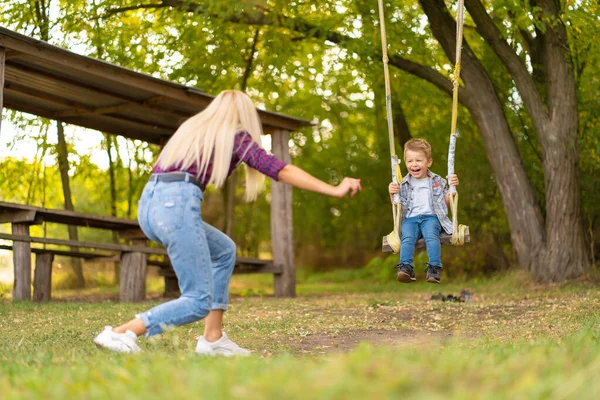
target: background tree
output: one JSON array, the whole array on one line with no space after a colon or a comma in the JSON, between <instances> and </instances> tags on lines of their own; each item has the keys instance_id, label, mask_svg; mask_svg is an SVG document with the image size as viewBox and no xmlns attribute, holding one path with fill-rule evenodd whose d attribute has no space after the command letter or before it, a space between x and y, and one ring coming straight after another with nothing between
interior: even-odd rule
<instances>
[{"instance_id":1,"label":"background tree","mask_svg":"<svg viewBox=\"0 0 600 400\"><path fill-rule=\"evenodd\" d=\"M352 203L301 192L293 194L297 264L315 267L361 265L379 253L380 238L392 228L386 188L390 176L376 1L368 0L324 2L245 1L233 4L216 1L154 1L79 0L56 2L61 7L50 20L65 33L63 46L89 50L88 54L139 71L197 87L211 94L246 83L248 93L260 107L308 119L316 126L292 134L293 161L314 174L335 184L344 175L361 176L366 190ZM598 74L598 46L593 40L598 30L598 5L590 1L568 2L559 10L543 1L527 3L469 0L463 63L457 172L462 176L460 218L471 226L475 241L466 248L445 248L444 262L451 274L505 269L514 253L518 262L543 280L559 280L580 274L589 264L588 257L595 247L586 245L586 239L598 244L598 156ZM455 4L431 0L394 0L386 3L396 137L400 145L411 136L428 138L434 149L433 170L444 175L450 113L450 89L449 77L453 61ZM242 254L257 255L269 244L268 194L253 205L234 207L234 219L248 222L234 225L232 232ZM123 215L135 215L135 199L151 161L134 166L128 185L116 185ZM226 206L221 196L207 196L203 211L208 221L220 227L227 224L223 212ZM26 5L15 3L11 13L3 13L11 28L26 31L18 21ZM158 151L155 147L127 142L128 154ZM249 54L257 30L261 30L251 71L246 74ZM86 157L76 159L76 178L96 170L86 168ZM572 95L561 99L559 93L576 93L574 110ZM566 214L557 207L565 203L572 212ZM572 110L579 119L573 134ZM580 197L579 173L584 196Z\"/></svg>"}]
</instances>

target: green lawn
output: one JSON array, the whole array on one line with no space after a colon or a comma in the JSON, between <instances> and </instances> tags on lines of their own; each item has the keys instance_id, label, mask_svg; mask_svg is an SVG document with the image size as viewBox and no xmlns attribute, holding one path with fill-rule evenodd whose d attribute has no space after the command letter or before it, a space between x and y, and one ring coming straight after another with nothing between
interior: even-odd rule
<instances>
[{"instance_id":1,"label":"green lawn","mask_svg":"<svg viewBox=\"0 0 600 400\"><path fill-rule=\"evenodd\" d=\"M241 345L254 351L254 355L245 359L204 358L194 355L195 337L202 333L201 323L180 327L157 338L139 341L144 353L137 355L120 355L96 349L91 340L105 324L116 324L161 301L155 300L140 304L123 304L105 300L101 294L114 297L114 290L96 290L92 293L56 292L57 300L48 304L14 303L0 298L0 399L41 398L84 399L128 398L290 399L319 398L329 399L400 398L431 399L441 398L532 399L600 399L600 288L595 277L561 286L538 286L516 272L493 280L447 283L437 286L421 282L403 286L390 280L366 279L362 272L336 272L314 276L300 276L297 299L276 299L270 296L271 286L269 277L238 277L232 284L233 297L226 321L227 334ZM474 294L473 301L462 303L430 300L432 293L456 294L468 287ZM88 295L94 302L80 300Z\"/></svg>"}]
</instances>

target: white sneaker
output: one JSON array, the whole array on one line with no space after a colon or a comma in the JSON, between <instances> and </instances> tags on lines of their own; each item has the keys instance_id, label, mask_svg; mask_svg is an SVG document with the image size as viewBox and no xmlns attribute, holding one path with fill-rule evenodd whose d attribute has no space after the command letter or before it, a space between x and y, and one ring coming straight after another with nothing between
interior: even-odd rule
<instances>
[{"instance_id":1,"label":"white sneaker","mask_svg":"<svg viewBox=\"0 0 600 400\"><path fill-rule=\"evenodd\" d=\"M198 343L196 349L196 353L200 355L221 355L226 357L237 356L250 356L251 351L242 348L228 338L224 331L221 338L214 342L208 342L202 335L198 339Z\"/></svg>"},{"instance_id":2,"label":"white sneaker","mask_svg":"<svg viewBox=\"0 0 600 400\"><path fill-rule=\"evenodd\" d=\"M118 333L114 332L111 326L106 326L102 332L95 337L94 342L98 347L103 347L115 352L134 353L140 352L141 348L136 344L137 336L132 330L127 330L126 333Z\"/></svg>"}]
</instances>

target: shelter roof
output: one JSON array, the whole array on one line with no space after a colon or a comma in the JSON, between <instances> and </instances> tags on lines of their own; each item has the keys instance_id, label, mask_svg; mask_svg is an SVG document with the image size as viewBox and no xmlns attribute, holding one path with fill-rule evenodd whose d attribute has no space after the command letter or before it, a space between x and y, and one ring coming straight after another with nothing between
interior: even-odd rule
<instances>
[{"instance_id":1,"label":"shelter roof","mask_svg":"<svg viewBox=\"0 0 600 400\"><path fill-rule=\"evenodd\" d=\"M0 27L0 46L5 48L5 84L3 94L4 107L37 115L43 117L63 121L67 123L158 144L170 137L184 120L205 108L214 97L195 88L160 79L66 50L36 39ZM285 130L292 131L311 125L309 121L263 110L258 110L265 131Z\"/></svg>"}]
</instances>

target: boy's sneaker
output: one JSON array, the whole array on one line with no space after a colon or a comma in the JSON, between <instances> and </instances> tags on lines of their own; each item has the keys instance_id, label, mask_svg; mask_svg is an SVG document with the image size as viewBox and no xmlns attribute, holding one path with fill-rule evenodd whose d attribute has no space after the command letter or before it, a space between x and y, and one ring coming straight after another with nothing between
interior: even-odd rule
<instances>
[{"instance_id":1,"label":"boy's sneaker","mask_svg":"<svg viewBox=\"0 0 600 400\"><path fill-rule=\"evenodd\" d=\"M202 336L199 337L196 349L196 353L200 355L219 355L227 357L236 356L250 356L251 351L242 348L228 338L224 331L221 338L214 342L209 342Z\"/></svg>"},{"instance_id":2,"label":"boy's sneaker","mask_svg":"<svg viewBox=\"0 0 600 400\"><path fill-rule=\"evenodd\" d=\"M103 347L115 352L130 353L136 353L141 351L141 349L137 344L137 336L133 331L127 330L126 333L118 333L114 332L111 326L106 326L102 332L95 337L94 342L98 347Z\"/></svg>"},{"instance_id":3,"label":"boy's sneaker","mask_svg":"<svg viewBox=\"0 0 600 400\"><path fill-rule=\"evenodd\" d=\"M415 281L416 281L416 279L413 268L411 265L407 264L400 264L396 266L397 271L396 275L397 281L405 283L411 283Z\"/></svg>"},{"instance_id":4,"label":"boy's sneaker","mask_svg":"<svg viewBox=\"0 0 600 400\"><path fill-rule=\"evenodd\" d=\"M430 283L440 283L441 275L441 267L433 265L428 265L428 266L426 270L427 272L426 281Z\"/></svg>"}]
</instances>

